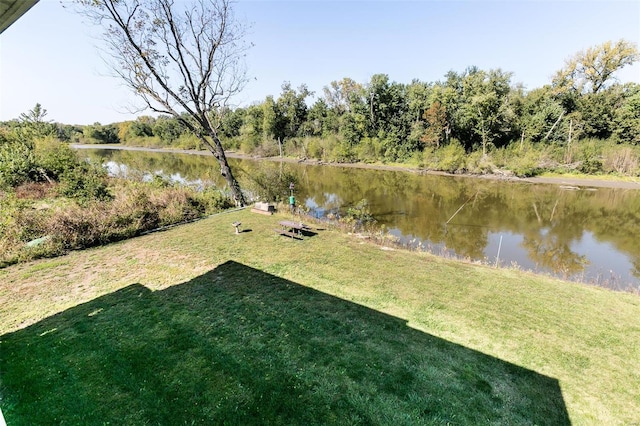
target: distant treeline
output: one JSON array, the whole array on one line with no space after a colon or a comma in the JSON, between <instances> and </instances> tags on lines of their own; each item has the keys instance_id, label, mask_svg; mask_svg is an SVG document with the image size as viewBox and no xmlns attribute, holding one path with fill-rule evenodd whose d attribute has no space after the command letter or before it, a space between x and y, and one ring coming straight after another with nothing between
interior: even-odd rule
<instances>
[{"instance_id":1,"label":"distant treeline","mask_svg":"<svg viewBox=\"0 0 640 426\"><path fill-rule=\"evenodd\" d=\"M226 149L262 156L280 155L340 162L400 162L430 169L473 173L512 172L521 175L531 175L546 170L638 175L640 152L640 83L619 84L614 77L616 71L638 61L638 49L623 39L616 43L609 42L576 54L554 76L550 84L528 91L521 85L512 82L512 74L498 69L486 70L470 67L460 73L451 71L440 81L429 83L415 80L408 84L391 81L387 75L375 74L368 82L360 83L348 78L332 82L319 94L314 94L304 84L295 89L286 81L278 98L270 95L263 101L246 107L222 109L213 116ZM198 139L189 133L177 117L160 116L156 118L144 116L136 120L104 125L98 124L83 126L57 125L58 138L66 141L88 143L120 143L128 145L201 149Z\"/></svg>"}]
</instances>

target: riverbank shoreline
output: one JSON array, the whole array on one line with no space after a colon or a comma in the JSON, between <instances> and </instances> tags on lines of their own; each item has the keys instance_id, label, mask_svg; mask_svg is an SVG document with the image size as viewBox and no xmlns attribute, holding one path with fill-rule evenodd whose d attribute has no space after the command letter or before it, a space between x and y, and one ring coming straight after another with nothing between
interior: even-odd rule
<instances>
[{"instance_id":1,"label":"riverbank shoreline","mask_svg":"<svg viewBox=\"0 0 640 426\"><path fill-rule=\"evenodd\" d=\"M636 181L614 180L603 179L599 177L545 176L522 178L513 176L494 174L455 174L439 171L434 171L402 166L378 164L325 162L317 160L299 159L287 157L263 157L240 154L232 151L224 152L228 158L273 161L311 165L316 165L390 171L401 171L420 174L485 179L523 183L546 184L565 186L569 189L596 188L631 189L640 190L640 179ZM157 152L212 156L211 152L205 151L162 148L134 147L117 144L70 144L73 149L100 149Z\"/></svg>"}]
</instances>

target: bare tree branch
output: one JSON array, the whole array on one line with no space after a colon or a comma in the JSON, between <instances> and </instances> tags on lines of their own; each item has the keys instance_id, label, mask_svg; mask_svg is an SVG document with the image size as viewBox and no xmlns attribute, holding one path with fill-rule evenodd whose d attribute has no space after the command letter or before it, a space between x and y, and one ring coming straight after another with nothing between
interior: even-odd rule
<instances>
[{"instance_id":1,"label":"bare tree branch","mask_svg":"<svg viewBox=\"0 0 640 426\"><path fill-rule=\"evenodd\" d=\"M246 74L240 65L248 46L243 42L247 30L234 19L231 0L195 0L191 1L157 0L75 0L80 12L104 28L104 41L111 60L109 64L114 73L153 111L174 116L199 138L215 156L234 198L239 205L244 205L244 197L229 167L217 131L220 119L230 98L242 90L247 81Z\"/></svg>"}]
</instances>

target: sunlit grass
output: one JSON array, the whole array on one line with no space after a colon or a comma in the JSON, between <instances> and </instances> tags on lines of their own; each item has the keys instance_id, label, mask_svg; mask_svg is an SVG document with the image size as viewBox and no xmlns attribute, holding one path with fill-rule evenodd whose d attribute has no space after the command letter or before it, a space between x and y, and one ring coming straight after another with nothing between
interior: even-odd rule
<instances>
[{"instance_id":1,"label":"sunlit grass","mask_svg":"<svg viewBox=\"0 0 640 426\"><path fill-rule=\"evenodd\" d=\"M118 420L124 424L172 424L212 422L239 424L488 424L627 424L635 422L640 408L639 372L640 343L640 297L533 275L525 272L468 264L402 250L389 251L329 229L298 242L274 234L278 218L240 211L104 247L69 254L58 259L11 266L0 273L0 348L1 406L9 425L47 423L52 417L72 423L93 424ZM233 221L242 221L242 234L234 234Z\"/></svg>"}]
</instances>

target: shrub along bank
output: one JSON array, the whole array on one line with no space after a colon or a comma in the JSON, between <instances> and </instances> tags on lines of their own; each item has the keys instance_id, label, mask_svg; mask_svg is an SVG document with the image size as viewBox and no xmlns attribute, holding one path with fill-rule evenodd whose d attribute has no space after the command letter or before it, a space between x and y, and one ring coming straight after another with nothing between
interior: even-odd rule
<instances>
[{"instance_id":1,"label":"shrub along bank","mask_svg":"<svg viewBox=\"0 0 640 426\"><path fill-rule=\"evenodd\" d=\"M120 179L107 179L104 187L105 197L80 202L76 199L58 196L63 189L62 184L34 183L24 185L11 192L0 192L0 267L36 258L58 256L69 251L100 245L132 237L153 229L197 219L234 206L232 201L216 189L200 191L187 187L173 186L159 180L152 182L133 182Z\"/></svg>"}]
</instances>

